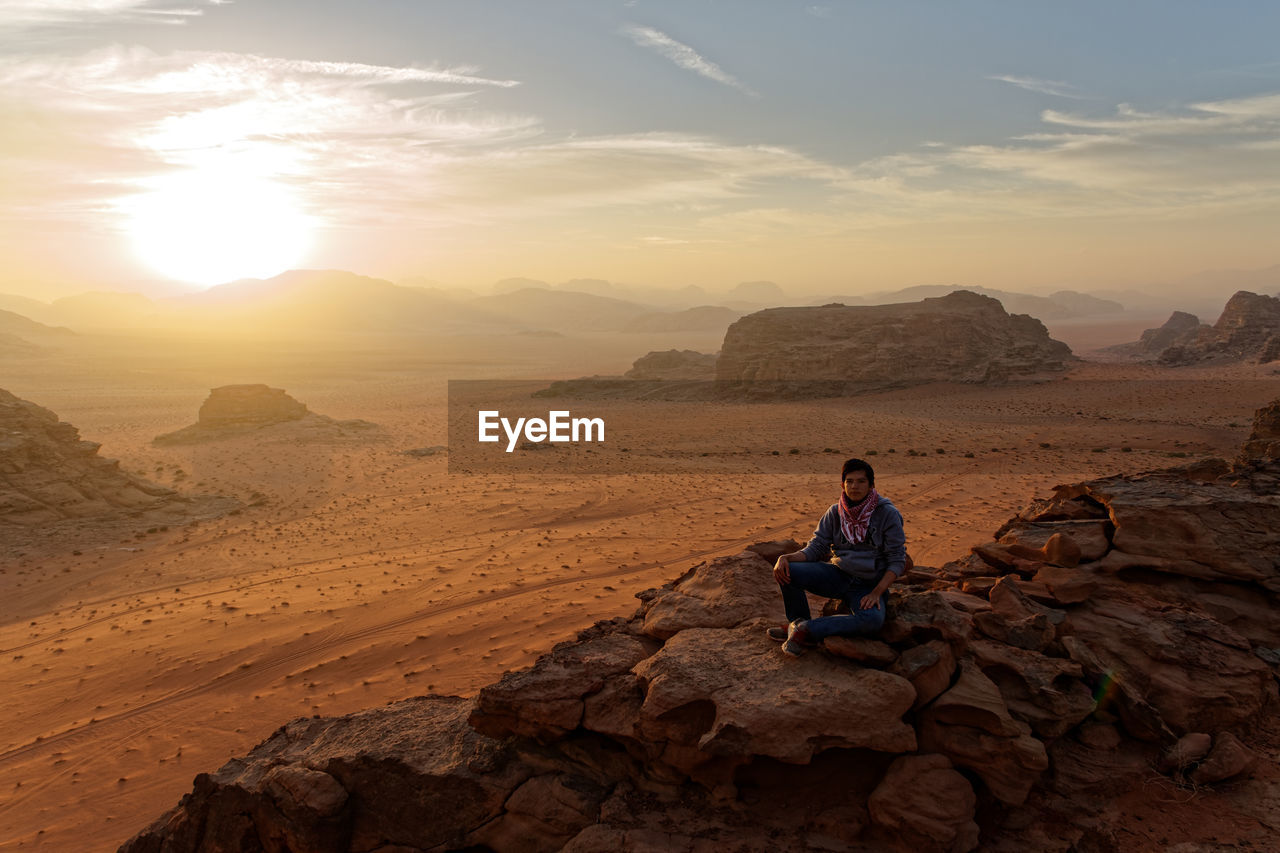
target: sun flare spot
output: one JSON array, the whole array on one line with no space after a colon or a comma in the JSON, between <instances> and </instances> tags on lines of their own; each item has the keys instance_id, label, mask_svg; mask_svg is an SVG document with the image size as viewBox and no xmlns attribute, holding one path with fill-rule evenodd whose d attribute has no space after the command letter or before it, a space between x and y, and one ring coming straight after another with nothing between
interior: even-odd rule
<instances>
[{"instance_id":1,"label":"sun flare spot","mask_svg":"<svg viewBox=\"0 0 1280 853\"><path fill-rule=\"evenodd\" d=\"M129 216L128 230L137 254L158 273L177 280L208 286L243 278L268 278L299 264L310 244L311 223L286 188L267 178L241 175L217 169L198 169L163 178L149 191L133 198L127 205Z\"/></svg>"}]
</instances>

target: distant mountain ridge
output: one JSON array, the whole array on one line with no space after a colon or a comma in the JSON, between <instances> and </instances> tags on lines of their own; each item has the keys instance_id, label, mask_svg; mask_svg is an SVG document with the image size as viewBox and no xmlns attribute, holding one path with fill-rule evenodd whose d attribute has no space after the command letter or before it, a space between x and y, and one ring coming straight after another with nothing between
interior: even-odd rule
<instances>
[{"instance_id":1,"label":"distant mountain ridge","mask_svg":"<svg viewBox=\"0 0 1280 853\"><path fill-rule=\"evenodd\" d=\"M853 300L845 303L856 305L890 304L940 296L959 291L966 291L998 299L1009 313L1028 314L1041 320L1057 320L1074 317L1110 314L1123 311L1126 307L1118 302L1071 290L1060 290L1046 297L974 286L948 285L920 285L893 291L884 291L856 297L843 297L835 296L819 301L810 301L809 305L833 301Z\"/></svg>"},{"instance_id":2,"label":"distant mountain ridge","mask_svg":"<svg viewBox=\"0 0 1280 853\"><path fill-rule=\"evenodd\" d=\"M215 286L205 291L153 298L134 293L90 292L45 302L0 293L0 307L37 322L87 330L161 329L186 324L199 331L215 331L220 323L234 323L240 329L301 333L312 330L353 334L476 333L491 331L526 334L627 331L715 331L722 318L787 305L842 303L851 306L908 302L964 290L998 299L1009 313L1027 314L1045 322L1112 317L1127 310L1199 310L1205 296L1175 306L1173 293L1201 287L1206 291L1221 291L1225 281L1258 282L1250 287L1257 293L1280 288L1279 265L1260 270L1196 273L1157 296L1132 290L1086 293L1065 289L1043 296L975 286L923 285L868 294L834 294L812 299L794 296L774 281L749 281L715 292L694 283L681 288L666 288L579 277L555 284L532 278L508 278L496 283L492 294L478 295L469 290L439 286L430 279L415 276L400 283L340 270L292 270L266 280L246 279Z\"/></svg>"}]
</instances>

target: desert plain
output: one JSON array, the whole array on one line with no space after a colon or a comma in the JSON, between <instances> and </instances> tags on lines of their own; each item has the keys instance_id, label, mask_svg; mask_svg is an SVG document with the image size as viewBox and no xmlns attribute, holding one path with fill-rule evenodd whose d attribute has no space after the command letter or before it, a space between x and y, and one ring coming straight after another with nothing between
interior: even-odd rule
<instances>
[{"instance_id":1,"label":"desert plain","mask_svg":"<svg viewBox=\"0 0 1280 853\"><path fill-rule=\"evenodd\" d=\"M539 473L449 473L448 455L406 455L406 451L446 444L448 379L555 379L622 372L645 351L679 347L715 351L719 336L582 336L569 338L325 340L261 342L97 336L42 357L12 357L0 365L0 387L54 411L129 473L186 494L233 496L241 505L223 515L151 526L121 514L38 529L6 527L0 546L0 685L6 698L0 720L0 849L112 850L178 801L198 773L213 770L297 716L343 714L419 694L471 694L506 670L520 668L594 621L631 613L636 593L675 578L692 565L763 540L805 537L836 495L840 461L858 455L876 465L877 488L902 510L915 563L934 567L963 555L1029 501L1060 483L1158 468L1195 458L1235 455L1256 409L1280 396L1275 365L1169 368L1097 360L1096 347L1135 339L1140 328L1080 324L1049 330L1086 358L1053 382L992 386L938 384L840 399L762 403L643 402L617 408L618 416L645 420L649 442L629 452L653 459L693 446L715 452L715 470L699 462L684 470L558 470L552 456ZM348 437L310 437L281 426L194 445L155 446L151 439L190 424L211 387L266 382L328 417L372 421L378 429ZM1231 828L1231 815L1189 798L1177 806L1185 831L1208 841ZM786 457L785 470L769 467L775 450Z\"/></svg>"}]
</instances>

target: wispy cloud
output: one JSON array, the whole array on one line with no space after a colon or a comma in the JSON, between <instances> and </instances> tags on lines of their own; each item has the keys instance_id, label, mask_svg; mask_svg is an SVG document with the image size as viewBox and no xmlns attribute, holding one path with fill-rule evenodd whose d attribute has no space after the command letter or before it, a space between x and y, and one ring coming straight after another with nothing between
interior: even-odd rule
<instances>
[{"instance_id":1,"label":"wispy cloud","mask_svg":"<svg viewBox=\"0 0 1280 853\"><path fill-rule=\"evenodd\" d=\"M488 78L466 68L421 69L203 52L156 53L140 48L111 48L74 58L52 57L0 61L0 122L19 116L0 148L11 171L31 177L0 189L0 200L10 212L64 219L99 217L120 199L144 191L162 176L216 162L218 168L259 175L289 185L316 218L331 223L443 228L499 220L524 220L597 209L670 211L672 205L707 211L754 203L775 190L778 181L832 182L840 171L784 148L735 144L707 137L657 133L587 137L549 133L536 117L484 109L478 101L482 87L510 87L519 81Z\"/></svg>"},{"instance_id":2,"label":"wispy cloud","mask_svg":"<svg viewBox=\"0 0 1280 853\"><path fill-rule=\"evenodd\" d=\"M680 67L722 84L739 90L754 97L758 95L753 90L687 45L654 28L628 23L621 31L637 45L654 51Z\"/></svg>"},{"instance_id":3,"label":"wispy cloud","mask_svg":"<svg viewBox=\"0 0 1280 853\"><path fill-rule=\"evenodd\" d=\"M987 79L1008 83L1022 89L1042 94L1072 99L1083 100L1087 97L1080 94L1068 83L1021 76L1007 75L991 75Z\"/></svg>"},{"instance_id":4,"label":"wispy cloud","mask_svg":"<svg viewBox=\"0 0 1280 853\"><path fill-rule=\"evenodd\" d=\"M0 58L0 163L0 212L16 220L80 219L101 228L122 199L145 191L159 179L212 162L286 185L315 219L340 227L369 226L369 234L414 233L435 227L480 240L492 222L556 233L559 239L636 241L641 234L706 244L820 237L836 242L852 230L920 225L1109 216L1159 218L1277 209L1280 185L1274 162L1280 139L1280 93L1193 103L1155 112L1121 105L1110 112L1045 110L1036 133L963 145L935 139L905 152L839 167L783 146L750 145L710 136L663 133L604 134L587 138L547 128L537 116L486 108L485 97L520 82L467 67L402 67L212 52L157 53L139 48L111 48L76 56Z\"/></svg>"},{"instance_id":5,"label":"wispy cloud","mask_svg":"<svg viewBox=\"0 0 1280 853\"><path fill-rule=\"evenodd\" d=\"M1115 215L1160 218L1276 208L1275 198L1280 197L1280 174L1274 167L1275 152L1280 144L1280 93L1199 103L1161 112L1140 111L1122 103L1111 115L1084 115L1048 110L1041 115L1045 131L985 144L935 146L869 161L853 169L843 185L851 198L875 199L874 207L881 212L895 210L907 218L920 216L970 219Z\"/></svg>"},{"instance_id":6,"label":"wispy cloud","mask_svg":"<svg viewBox=\"0 0 1280 853\"><path fill-rule=\"evenodd\" d=\"M232 0L205 0L201 3L156 5L153 0L0 0L0 29L20 29L32 27L99 23L108 20L130 19L137 20L147 19L158 23L181 24L192 18L203 14L202 5L224 5Z\"/></svg>"},{"instance_id":7,"label":"wispy cloud","mask_svg":"<svg viewBox=\"0 0 1280 853\"><path fill-rule=\"evenodd\" d=\"M386 184L404 183L425 165L448 157L450 151L513 144L541 133L538 121L530 116L477 109L473 101L479 88L515 86L518 81L488 79L470 69L401 67L295 60L227 53L187 52L160 54L140 48L115 47L75 57L19 57L0 60L0 124L7 126L0 147L6 166L0 197L7 211L60 219L98 216L120 198L142 191L162 176L218 161L220 168L296 184L299 194L309 195L318 209L354 205L377 206L371 197L359 202L362 175L394 175Z\"/></svg>"}]
</instances>

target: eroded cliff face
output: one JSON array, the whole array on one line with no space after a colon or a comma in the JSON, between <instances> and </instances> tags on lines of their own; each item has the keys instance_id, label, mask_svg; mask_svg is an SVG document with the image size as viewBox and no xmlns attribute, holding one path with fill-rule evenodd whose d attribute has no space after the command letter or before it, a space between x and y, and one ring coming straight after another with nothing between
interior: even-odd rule
<instances>
[{"instance_id":1,"label":"eroded cliff face","mask_svg":"<svg viewBox=\"0 0 1280 853\"><path fill-rule=\"evenodd\" d=\"M240 506L235 498L207 495L185 495L122 471L118 461L99 456L100 443L81 439L78 429L47 409L0 389L0 558L59 541L87 545L120 538L143 530L219 516Z\"/></svg>"},{"instance_id":2,"label":"eroded cliff face","mask_svg":"<svg viewBox=\"0 0 1280 853\"><path fill-rule=\"evenodd\" d=\"M634 616L600 623L470 698L425 696L343 718L295 720L245 757L197 778L192 794L123 848L126 853L157 851L702 850L854 849L911 851L1141 849L1114 805L1118 798L1147 796L1154 779L1174 793L1197 787L1204 798L1226 779L1237 840L1261 846L1273 838L1280 772L1273 750L1260 755L1247 744L1276 712L1280 656L1280 462L1265 454L1063 486L1011 518L988 542L942 567L917 567L892 588L886 625L879 638L831 638L799 659L785 658L763 629L784 619L770 565L796 542L774 542L698 565L660 589L646 591Z\"/></svg>"},{"instance_id":3,"label":"eroded cliff face","mask_svg":"<svg viewBox=\"0 0 1280 853\"><path fill-rule=\"evenodd\" d=\"M733 382L787 383L816 394L839 394L941 381L994 382L1041 377L1063 370L1073 357L1067 345L1050 339L1044 325L1028 315L1009 315L997 299L959 290L946 296L897 305L778 308L753 313L736 321L727 332L717 364L716 379Z\"/></svg>"},{"instance_id":4,"label":"eroded cliff face","mask_svg":"<svg viewBox=\"0 0 1280 853\"><path fill-rule=\"evenodd\" d=\"M1201 326L1191 334L1184 334L1159 353L1158 361L1162 364L1174 366L1210 362L1223 362L1253 360L1265 363L1280 358L1280 298L1241 291L1233 295L1224 308L1223 313L1213 326Z\"/></svg>"},{"instance_id":5,"label":"eroded cliff face","mask_svg":"<svg viewBox=\"0 0 1280 853\"><path fill-rule=\"evenodd\" d=\"M99 443L82 440L76 427L60 420L54 412L0 389L0 524L37 525L69 519L92 517L156 507L174 499L177 494L173 490L146 482L122 472L117 461L99 457Z\"/></svg>"}]
</instances>

